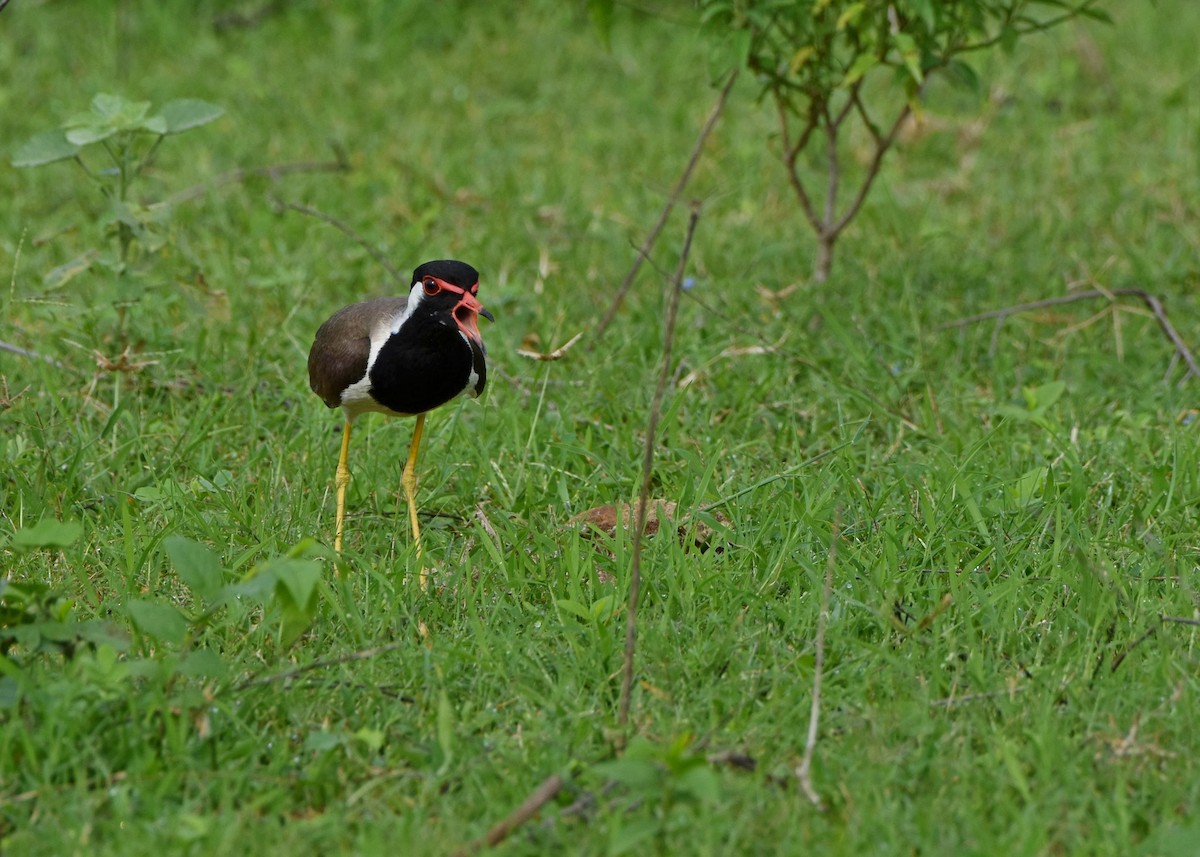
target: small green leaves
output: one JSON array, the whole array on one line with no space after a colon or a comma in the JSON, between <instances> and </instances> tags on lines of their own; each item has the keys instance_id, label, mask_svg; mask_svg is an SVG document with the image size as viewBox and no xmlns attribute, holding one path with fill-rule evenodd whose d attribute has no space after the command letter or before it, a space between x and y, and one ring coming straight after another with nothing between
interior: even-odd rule
<instances>
[{"instance_id":1,"label":"small green leaves","mask_svg":"<svg viewBox=\"0 0 1200 857\"><path fill-rule=\"evenodd\" d=\"M170 605L160 602L138 599L128 602L127 609L130 619L137 630L158 641L176 644L182 643L188 632L189 623L179 610Z\"/></svg>"},{"instance_id":2,"label":"small green leaves","mask_svg":"<svg viewBox=\"0 0 1200 857\"><path fill-rule=\"evenodd\" d=\"M11 161L12 166L19 168L36 167L75 157L80 149L68 140L63 130L56 129L38 134L28 140L18 148Z\"/></svg>"},{"instance_id":3,"label":"small green leaves","mask_svg":"<svg viewBox=\"0 0 1200 857\"><path fill-rule=\"evenodd\" d=\"M206 547L194 541L173 534L165 539L163 545L174 569L187 586L197 595L210 603L216 598L224 583L224 573L216 556Z\"/></svg>"},{"instance_id":4,"label":"small green leaves","mask_svg":"<svg viewBox=\"0 0 1200 857\"><path fill-rule=\"evenodd\" d=\"M73 521L59 521L52 518L45 518L36 525L18 530L12 538L12 545L17 548L27 550L41 548L64 548L72 545L81 537L83 530L82 525Z\"/></svg>"},{"instance_id":5,"label":"small green leaves","mask_svg":"<svg viewBox=\"0 0 1200 857\"><path fill-rule=\"evenodd\" d=\"M159 116L165 124L165 134L175 134L210 123L224 114L224 110L219 106L197 99L179 99L167 103L160 109Z\"/></svg>"},{"instance_id":6,"label":"small green leaves","mask_svg":"<svg viewBox=\"0 0 1200 857\"><path fill-rule=\"evenodd\" d=\"M67 141L79 147L105 140L121 132L148 132L162 135L166 132L166 122L160 117L147 117L151 102L133 102L116 95L101 93L94 97L89 110L72 116L64 124Z\"/></svg>"}]
</instances>

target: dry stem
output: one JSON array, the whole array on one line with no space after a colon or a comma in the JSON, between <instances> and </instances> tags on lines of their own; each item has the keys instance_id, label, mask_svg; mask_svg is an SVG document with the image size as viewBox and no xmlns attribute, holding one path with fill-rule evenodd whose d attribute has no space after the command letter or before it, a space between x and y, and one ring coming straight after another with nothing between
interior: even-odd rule
<instances>
[{"instance_id":1,"label":"dry stem","mask_svg":"<svg viewBox=\"0 0 1200 857\"><path fill-rule=\"evenodd\" d=\"M1200 377L1200 368L1194 356L1168 318L1165 307L1159 298L1140 288L1097 289L1033 301L974 315L943 325L942 329L964 327L984 320L996 320L998 328L1008 317L1020 313L1092 299L1103 298L1114 304L1116 296L1131 296L1140 299L1152 313L1164 334L1173 345L1176 359L1182 359L1189 369L1180 383L1193 376Z\"/></svg>"},{"instance_id":2,"label":"dry stem","mask_svg":"<svg viewBox=\"0 0 1200 857\"><path fill-rule=\"evenodd\" d=\"M594 347L617 313L643 262L647 258L665 225L667 220L688 182L702 152L705 143L724 109L726 102L738 76L736 69L726 82L697 138L687 164L676 183L657 221L641 247L630 270L626 275L603 318L594 330L590 349Z\"/></svg>"},{"instance_id":3,"label":"dry stem","mask_svg":"<svg viewBox=\"0 0 1200 857\"><path fill-rule=\"evenodd\" d=\"M623 671L617 725L623 729L627 724L632 691L636 637L637 607L640 593L642 544L648 509L657 429L666 388L671 374L671 355L678 308L683 289L682 283L699 214L698 206L693 204L679 263L672 286L666 314L663 347L658 381L650 409L646 434L640 490L633 535L629 599L628 603Z\"/></svg>"},{"instance_id":4,"label":"dry stem","mask_svg":"<svg viewBox=\"0 0 1200 857\"><path fill-rule=\"evenodd\" d=\"M810 716L805 748L801 762L795 772L802 790L811 803L821 812L827 808L812 784L811 767L818 735L822 684L825 653L825 639L837 552L837 546L840 535L841 511L840 506L835 513L832 530L816 636L813 688Z\"/></svg>"}]
</instances>

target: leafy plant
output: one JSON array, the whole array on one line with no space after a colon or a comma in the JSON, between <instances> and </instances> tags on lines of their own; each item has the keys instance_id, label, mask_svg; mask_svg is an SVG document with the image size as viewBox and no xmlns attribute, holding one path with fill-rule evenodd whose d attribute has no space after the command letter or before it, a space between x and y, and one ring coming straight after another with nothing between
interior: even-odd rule
<instances>
[{"instance_id":1,"label":"leafy plant","mask_svg":"<svg viewBox=\"0 0 1200 857\"><path fill-rule=\"evenodd\" d=\"M690 813L717 802L720 796L720 783L706 757L693 748L693 735L684 733L665 745L659 745L640 737L633 738L620 758L594 765L591 770L593 774L623 787L632 801L645 805L650 811L650 817L628 819L615 829L608 853L614 855L644 850L646 841L656 837L659 841L659 852L663 851L667 834L677 827L686 826Z\"/></svg>"},{"instance_id":2,"label":"leafy plant","mask_svg":"<svg viewBox=\"0 0 1200 857\"><path fill-rule=\"evenodd\" d=\"M68 160L74 161L93 186L98 189L108 204L97 223L114 238L111 252L92 249L70 264L61 266L49 275L60 284L97 262L122 279L128 274L135 244L153 252L166 243L161 228L171 213L167 202L145 204L134 201L131 189L154 159L164 139L207 124L224 114L220 107L198 99L171 100L152 114L150 102L128 100L120 96L102 93L94 97L88 110L71 116L58 128L37 134L18 148L10 163L18 168L40 167ZM118 317L123 328L125 320L124 305L118 305Z\"/></svg>"},{"instance_id":3,"label":"leafy plant","mask_svg":"<svg viewBox=\"0 0 1200 857\"><path fill-rule=\"evenodd\" d=\"M746 67L758 78L762 95L773 103L778 115L780 153L792 188L818 243L813 278L822 283L829 277L836 242L861 208L900 129L917 102L930 76L939 72L956 82L977 87L977 75L963 57L996 46L1010 52L1021 38L1080 17L1109 21L1096 0L892 0L699 0L704 28L716 39L724 67ZM855 127L869 135L869 153L865 168L850 180L846 170L847 154ZM810 174L814 164L820 179Z\"/></svg>"}]
</instances>

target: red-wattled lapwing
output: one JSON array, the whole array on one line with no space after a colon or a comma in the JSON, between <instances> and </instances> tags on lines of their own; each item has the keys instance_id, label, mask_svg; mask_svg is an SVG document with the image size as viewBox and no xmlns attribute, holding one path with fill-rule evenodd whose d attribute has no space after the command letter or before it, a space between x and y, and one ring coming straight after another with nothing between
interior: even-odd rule
<instances>
[{"instance_id":1,"label":"red-wattled lapwing","mask_svg":"<svg viewBox=\"0 0 1200 857\"><path fill-rule=\"evenodd\" d=\"M486 378L485 350L478 324L478 315L495 321L478 300L479 274L473 267L460 261L444 260L423 263L414 272L408 297L386 297L348 306L337 312L318 329L307 361L311 389L331 408L343 407L346 417L335 481L337 492L335 550L341 552L345 511L345 490L350 478L347 461L352 423L358 415L372 411L394 416L416 416L416 423L402 479L417 556L422 554L416 507L416 463L426 412L464 394L477 398L484 390ZM421 584L425 586L425 571L421 570Z\"/></svg>"}]
</instances>

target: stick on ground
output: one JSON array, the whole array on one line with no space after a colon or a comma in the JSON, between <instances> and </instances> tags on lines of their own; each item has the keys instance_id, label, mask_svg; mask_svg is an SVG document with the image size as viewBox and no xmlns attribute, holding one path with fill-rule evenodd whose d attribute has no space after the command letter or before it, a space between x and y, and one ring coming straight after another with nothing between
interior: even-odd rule
<instances>
[{"instance_id":1,"label":"stick on ground","mask_svg":"<svg viewBox=\"0 0 1200 857\"><path fill-rule=\"evenodd\" d=\"M565 783L561 776L554 774L543 781L514 811L491 827L484 836L469 843L455 852L455 857L468 857L490 847L494 847L508 837L512 832L531 819L560 792Z\"/></svg>"}]
</instances>

